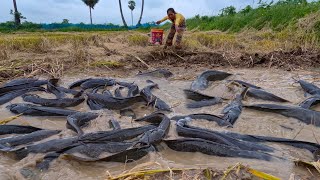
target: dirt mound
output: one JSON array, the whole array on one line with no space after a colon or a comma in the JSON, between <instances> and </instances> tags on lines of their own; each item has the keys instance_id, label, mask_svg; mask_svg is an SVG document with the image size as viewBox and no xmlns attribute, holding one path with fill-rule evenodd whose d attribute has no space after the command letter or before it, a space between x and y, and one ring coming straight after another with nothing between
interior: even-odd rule
<instances>
[{"instance_id":1,"label":"dirt mound","mask_svg":"<svg viewBox=\"0 0 320 180\"><path fill-rule=\"evenodd\" d=\"M312 67L316 68L320 67L320 52L315 52L303 51L300 48L289 52L281 51L277 51L266 54L245 54L240 57L240 61L242 65L249 68L254 67L260 66L261 67L270 67L268 68L274 67L281 68L287 70L292 70L302 68L308 68Z\"/></svg>"},{"instance_id":2,"label":"dirt mound","mask_svg":"<svg viewBox=\"0 0 320 180\"><path fill-rule=\"evenodd\" d=\"M199 67L203 66L210 67L227 66L228 64L223 55L219 53L213 52L198 52L176 51L152 51L152 52L145 54L139 56L143 61L150 65L154 67L186 67L184 68L191 67ZM134 57L130 56L122 60L124 62L131 68L145 68L146 66L139 61Z\"/></svg>"},{"instance_id":3,"label":"dirt mound","mask_svg":"<svg viewBox=\"0 0 320 180\"><path fill-rule=\"evenodd\" d=\"M140 59L153 67L163 68L170 67L183 67L187 68L192 67L202 67L211 68L225 66L240 67L244 68L263 67L272 67L279 68L287 70L291 70L305 68L316 67L314 68L320 67L320 52L303 51L299 48L290 52L280 51L276 51L265 54L250 54L246 53L230 54L218 52L200 52L178 51L153 51L145 54L139 55ZM121 60L128 68L136 69L137 68L145 68L147 67L133 56L129 56Z\"/></svg>"}]
</instances>

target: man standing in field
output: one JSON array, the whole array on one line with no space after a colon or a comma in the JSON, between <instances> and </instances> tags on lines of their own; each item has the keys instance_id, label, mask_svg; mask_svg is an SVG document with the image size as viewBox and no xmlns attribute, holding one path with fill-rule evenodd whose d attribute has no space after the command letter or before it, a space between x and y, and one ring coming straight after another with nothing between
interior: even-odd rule
<instances>
[{"instance_id":1,"label":"man standing in field","mask_svg":"<svg viewBox=\"0 0 320 180\"><path fill-rule=\"evenodd\" d=\"M176 12L173 8L169 8L167 11L167 16L163 18L163 19L156 22L158 24L159 24L167 20L168 20L172 21L172 25L166 41L165 48L167 48L167 46L172 46L174 37L177 32L176 40L176 44L175 45L176 49L181 49L181 43L183 34L186 28L186 24L185 17L181 14Z\"/></svg>"}]
</instances>

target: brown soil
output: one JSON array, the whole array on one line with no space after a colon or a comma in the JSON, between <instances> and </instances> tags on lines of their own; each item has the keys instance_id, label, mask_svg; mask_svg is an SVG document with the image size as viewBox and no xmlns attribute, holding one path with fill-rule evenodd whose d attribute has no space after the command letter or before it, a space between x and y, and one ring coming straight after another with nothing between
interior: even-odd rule
<instances>
[{"instance_id":1,"label":"brown soil","mask_svg":"<svg viewBox=\"0 0 320 180\"><path fill-rule=\"evenodd\" d=\"M147 53L141 54L138 56L148 64L154 67L168 68L173 67L182 67L186 68L193 67L204 67L208 68L223 67L248 68L261 67L275 68L279 68L291 71L297 69L307 69L311 67L316 68L320 68L320 52L316 52L302 51L301 49L297 49L289 52L280 51L276 51L268 53L257 53L253 54L245 53L216 52L212 51L208 52L200 51L195 52L187 51L171 51L173 50L161 51L155 50ZM134 57L128 56L120 61L128 65L126 66L131 69L142 68L146 68L146 66L138 61Z\"/></svg>"},{"instance_id":2,"label":"brown soil","mask_svg":"<svg viewBox=\"0 0 320 180\"><path fill-rule=\"evenodd\" d=\"M261 67L276 68L287 70L320 68L320 50L310 51L299 48L289 51L282 51L262 52L253 50L249 53L241 49L224 47L217 48L217 49L198 45L192 48L186 45L182 50L177 51L172 48L165 50L158 46L143 45L139 43L135 45L127 39L129 36L134 35L145 37L147 33L129 32L114 32L116 33L104 34L94 33L84 35L90 37L83 41L67 41L63 43L59 43L45 39L51 36L41 35L43 42L33 48L17 47L9 45L1 48L0 53L0 82L23 76L28 77L43 75L58 77L65 75L73 75L88 72L96 76L110 74L116 76L126 76L136 72L147 68L147 66L140 62L136 57L140 58L154 68L166 68L171 69L176 67L183 68L205 68L207 69L220 67L249 68ZM123 65L118 66L99 64L99 62L107 62L119 62ZM0 35L0 37L5 39L14 35ZM65 33L66 38L77 33ZM187 36L193 37L192 33ZM185 36L186 42L189 37Z\"/></svg>"}]
</instances>

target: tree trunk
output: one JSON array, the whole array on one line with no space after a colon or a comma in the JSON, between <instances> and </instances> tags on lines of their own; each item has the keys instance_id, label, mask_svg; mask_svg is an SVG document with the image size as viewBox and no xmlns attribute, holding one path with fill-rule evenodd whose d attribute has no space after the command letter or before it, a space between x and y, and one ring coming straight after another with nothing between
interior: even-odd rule
<instances>
[{"instance_id":1,"label":"tree trunk","mask_svg":"<svg viewBox=\"0 0 320 180\"><path fill-rule=\"evenodd\" d=\"M16 0L13 0L14 9L14 13L15 23L17 26L21 24L20 15L17 8Z\"/></svg>"},{"instance_id":2,"label":"tree trunk","mask_svg":"<svg viewBox=\"0 0 320 180\"><path fill-rule=\"evenodd\" d=\"M92 16L91 7L89 5L90 15L90 20L92 26Z\"/></svg>"},{"instance_id":3,"label":"tree trunk","mask_svg":"<svg viewBox=\"0 0 320 180\"><path fill-rule=\"evenodd\" d=\"M120 10L121 15L124 27L128 28L127 27L127 24L123 15L122 7L121 0L119 0L119 4Z\"/></svg>"},{"instance_id":4,"label":"tree trunk","mask_svg":"<svg viewBox=\"0 0 320 180\"><path fill-rule=\"evenodd\" d=\"M133 11L131 9L131 13L132 25L133 27Z\"/></svg>"},{"instance_id":5,"label":"tree trunk","mask_svg":"<svg viewBox=\"0 0 320 180\"><path fill-rule=\"evenodd\" d=\"M137 24L138 26L141 25L142 15L143 17L144 5L144 0L142 0L142 7L140 16L139 20Z\"/></svg>"}]
</instances>

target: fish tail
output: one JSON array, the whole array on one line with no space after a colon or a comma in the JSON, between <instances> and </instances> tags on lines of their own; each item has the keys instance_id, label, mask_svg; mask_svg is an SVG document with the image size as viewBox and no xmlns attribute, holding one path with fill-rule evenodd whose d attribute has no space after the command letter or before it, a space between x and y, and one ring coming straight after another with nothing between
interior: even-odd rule
<instances>
[{"instance_id":1,"label":"fish tail","mask_svg":"<svg viewBox=\"0 0 320 180\"><path fill-rule=\"evenodd\" d=\"M241 95L241 99L244 99L246 96L249 89L249 87L245 87L242 91L240 97Z\"/></svg>"}]
</instances>

